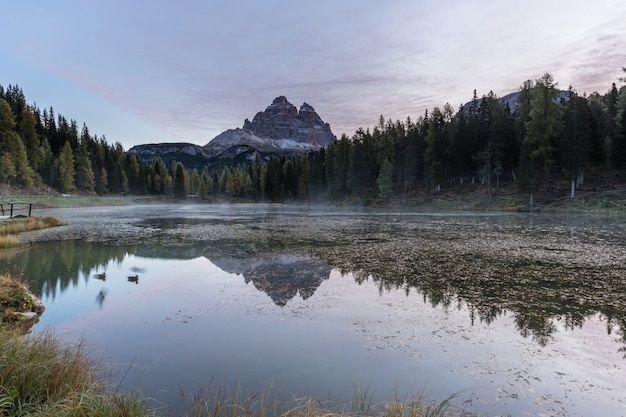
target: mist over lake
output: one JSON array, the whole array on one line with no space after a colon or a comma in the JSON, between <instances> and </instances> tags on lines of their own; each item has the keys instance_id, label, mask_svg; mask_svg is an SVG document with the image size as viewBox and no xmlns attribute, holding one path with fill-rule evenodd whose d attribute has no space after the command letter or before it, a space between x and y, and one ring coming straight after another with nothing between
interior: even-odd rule
<instances>
[{"instance_id":1,"label":"mist over lake","mask_svg":"<svg viewBox=\"0 0 626 417\"><path fill-rule=\"evenodd\" d=\"M26 234L32 245L0 260L2 271L19 272L47 307L33 333L50 328L72 339L84 338L93 349L93 356L110 364L121 387L138 390L175 410L180 406L180 389L190 392L214 384L258 394L271 385L282 397L312 395L322 400L343 401L351 399L355 385L367 386L375 401L385 401L396 390L401 397L421 390L438 400L457 393L454 403L470 411L488 415L622 415L626 413L624 369L626 350L626 227L619 217L494 213L430 213L411 211L248 204L244 205L168 205L44 210L67 221L67 226Z\"/></svg>"}]
</instances>

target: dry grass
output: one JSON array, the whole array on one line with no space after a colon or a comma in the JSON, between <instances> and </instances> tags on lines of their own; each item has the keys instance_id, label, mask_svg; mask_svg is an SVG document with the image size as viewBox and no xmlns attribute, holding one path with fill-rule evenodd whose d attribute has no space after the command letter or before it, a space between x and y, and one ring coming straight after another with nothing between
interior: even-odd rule
<instances>
[{"instance_id":1,"label":"dry grass","mask_svg":"<svg viewBox=\"0 0 626 417\"><path fill-rule=\"evenodd\" d=\"M27 231L38 230L63 225L63 222L58 218L50 216L38 217L14 218L6 219L0 221L0 236L12 235Z\"/></svg>"},{"instance_id":2,"label":"dry grass","mask_svg":"<svg viewBox=\"0 0 626 417\"><path fill-rule=\"evenodd\" d=\"M9 276L0 276L0 318L4 312L8 310L19 311L24 311L29 310L32 306L33 301L27 292L25 285L19 281L19 280Z\"/></svg>"},{"instance_id":3,"label":"dry grass","mask_svg":"<svg viewBox=\"0 0 626 417\"><path fill-rule=\"evenodd\" d=\"M450 404L454 396L442 401L429 400L423 393L418 393L411 397L402 399L395 392L389 400L379 403L374 403L367 386L355 386L352 400L339 403L323 402L309 396L294 398L288 401L277 401L275 390L269 389L260 394L246 396L235 387L230 393L222 388L216 386L211 383L207 389L202 389L190 397L180 392L186 406L182 414L185 417L454 417L467 417L476 416Z\"/></svg>"},{"instance_id":4,"label":"dry grass","mask_svg":"<svg viewBox=\"0 0 626 417\"><path fill-rule=\"evenodd\" d=\"M0 249L6 249L13 248L18 246L19 242L16 236L12 235L6 235L4 236L0 236Z\"/></svg>"},{"instance_id":5,"label":"dry grass","mask_svg":"<svg viewBox=\"0 0 626 417\"><path fill-rule=\"evenodd\" d=\"M16 236L18 234L24 232L43 229L52 227L56 227L64 224L60 219L50 216L44 217L28 217L12 218L0 220L0 249L5 249L17 247L19 245L19 241Z\"/></svg>"},{"instance_id":6,"label":"dry grass","mask_svg":"<svg viewBox=\"0 0 626 417\"><path fill-rule=\"evenodd\" d=\"M132 417L157 415L138 396L124 395L109 391L100 376L99 368L94 366L89 360L84 343L72 344L65 344L48 332L25 336L12 332L0 331L0 416L123 416Z\"/></svg>"}]
</instances>

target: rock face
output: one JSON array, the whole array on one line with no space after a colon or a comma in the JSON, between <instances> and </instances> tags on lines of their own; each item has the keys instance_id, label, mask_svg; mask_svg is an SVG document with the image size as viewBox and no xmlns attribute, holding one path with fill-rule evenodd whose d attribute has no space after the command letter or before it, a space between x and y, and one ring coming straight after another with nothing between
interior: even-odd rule
<instances>
[{"instance_id":1,"label":"rock face","mask_svg":"<svg viewBox=\"0 0 626 417\"><path fill-rule=\"evenodd\" d=\"M253 162L258 154L262 161L267 161L272 157L292 156L319 150L336 141L336 137L332 132L329 124L324 122L310 104L303 103L299 110L283 96L279 96L263 111L257 113L252 121L245 119L243 127L228 130L218 135L203 147L187 143L172 143L141 145L131 148L130 152L140 156L144 162L150 162L155 156L159 157L169 166L172 161L180 161L189 169L195 168L200 170L206 165L210 167Z\"/></svg>"},{"instance_id":2,"label":"rock face","mask_svg":"<svg viewBox=\"0 0 626 417\"><path fill-rule=\"evenodd\" d=\"M303 103L299 111L283 95L275 99L265 110L256 114L251 122L247 118L242 128L230 129L217 136L204 147L210 155L218 157L233 158L251 151L257 151L264 155L288 156L317 150L327 146L337 139L328 124L324 122L309 104Z\"/></svg>"}]
</instances>

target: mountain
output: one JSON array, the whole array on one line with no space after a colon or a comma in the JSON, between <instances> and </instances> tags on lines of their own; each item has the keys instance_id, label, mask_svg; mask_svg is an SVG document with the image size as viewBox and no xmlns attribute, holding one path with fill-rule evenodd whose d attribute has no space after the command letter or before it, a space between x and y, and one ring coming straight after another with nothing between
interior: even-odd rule
<instances>
[{"instance_id":1,"label":"mountain","mask_svg":"<svg viewBox=\"0 0 626 417\"><path fill-rule=\"evenodd\" d=\"M312 107L305 102L299 110L283 96L279 96L263 111L258 112L250 122L247 118L242 127L228 130L220 134L203 146L186 143L171 143L149 144L135 146L128 151L139 156L145 162L150 162L155 157L160 157L169 167L173 161L182 162L186 168L202 170L203 166L216 167L244 163L252 163L257 155L263 160L267 161L273 157L291 156L316 151L336 141L336 137L332 132L329 124L324 122Z\"/></svg>"},{"instance_id":2,"label":"mountain","mask_svg":"<svg viewBox=\"0 0 626 417\"><path fill-rule=\"evenodd\" d=\"M504 105L508 105L512 113L516 111L519 104L518 99L520 93L519 92L513 92L497 99ZM555 102L568 101L570 96L570 92L568 91L560 90L559 93L555 99ZM473 101L469 101L462 106L462 110L464 114L468 114L470 106ZM481 98L478 98L477 103L480 107Z\"/></svg>"}]
</instances>

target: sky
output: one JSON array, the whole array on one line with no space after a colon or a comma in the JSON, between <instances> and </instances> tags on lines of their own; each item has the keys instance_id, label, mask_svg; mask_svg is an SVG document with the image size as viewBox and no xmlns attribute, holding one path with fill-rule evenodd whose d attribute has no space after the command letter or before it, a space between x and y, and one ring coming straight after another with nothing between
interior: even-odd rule
<instances>
[{"instance_id":1,"label":"sky","mask_svg":"<svg viewBox=\"0 0 626 417\"><path fill-rule=\"evenodd\" d=\"M622 0L513 0L509 1L475 0L318 0L312 1L290 0L1 0L0 86L21 86L28 102L86 124L91 134L104 135L109 143L119 142L126 149L139 144L166 142L187 142L203 145L227 129L238 128L282 94L297 107L307 101L338 136L377 125L380 115L393 120L418 119L424 112L448 103L455 108L471 99L475 89L479 97L492 91L499 97L518 90L525 80L536 80L548 71L563 90L571 86L580 93L606 93L614 82L619 86L626 60L626 3Z\"/></svg>"}]
</instances>

